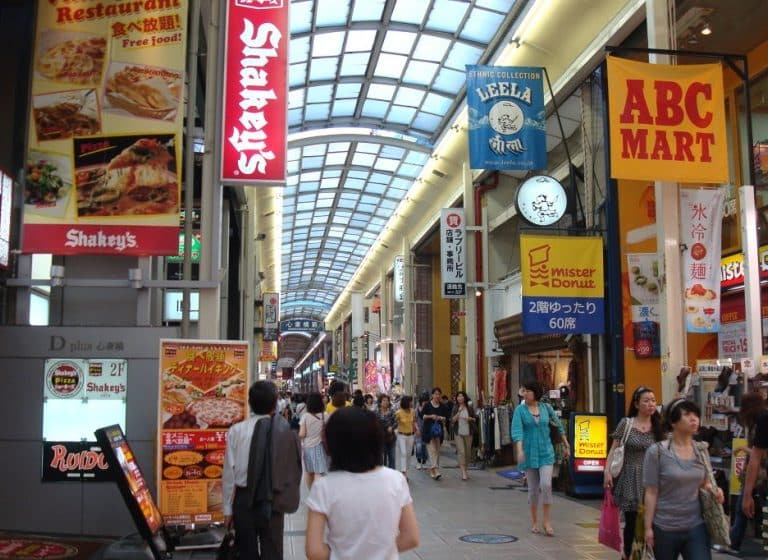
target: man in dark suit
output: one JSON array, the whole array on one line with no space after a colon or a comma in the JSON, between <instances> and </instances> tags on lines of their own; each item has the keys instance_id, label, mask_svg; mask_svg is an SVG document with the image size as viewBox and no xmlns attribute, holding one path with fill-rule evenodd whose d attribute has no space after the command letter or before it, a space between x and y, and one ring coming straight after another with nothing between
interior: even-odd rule
<instances>
[{"instance_id":1,"label":"man in dark suit","mask_svg":"<svg viewBox=\"0 0 768 560\"><path fill-rule=\"evenodd\" d=\"M237 544L241 559L246 560L281 560L283 556L283 537L284 515L298 510L302 470L300 446L296 434L282 416L275 414L278 395L273 383L265 381L253 383L249 391L249 404L254 415L232 426L228 433L222 481L225 519L228 526L234 524Z\"/></svg>"}]
</instances>

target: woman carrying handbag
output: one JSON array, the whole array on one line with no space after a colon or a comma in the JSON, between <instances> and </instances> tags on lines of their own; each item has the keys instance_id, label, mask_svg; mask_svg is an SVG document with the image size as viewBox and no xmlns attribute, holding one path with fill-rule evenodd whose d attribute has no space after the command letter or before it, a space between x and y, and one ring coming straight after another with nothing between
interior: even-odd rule
<instances>
[{"instance_id":1,"label":"woman carrying handbag","mask_svg":"<svg viewBox=\"0 0 768 560\"><path fill-rule=\"evenodd\" d=\"M608 464L604 472L604 487L607 492L612 490L615 505L623 512L625 521L623 532L623 547L622 560L630 559L632 542L639 508L643 498L643 483L642 470L645 453L651 445L664 439L664 432L660 415L657 409L655 396L652 390L641 385L633 393L628 412L628 416L620 421L612 435L613 443L609 453L609 457L615 454L618 448L623 447L623 463L617 476L612 476Z\"/></svg>"},{"instance_id":2,"label":"woman carrying handbag","mask_svg":"<svg viewBox=\"0 0 768 560\"><path fill-rule=\"evenodd\" d=\"M684 560L711 560L710 540L699 495L701 489L708 492L721 504L724 498L721 490L713 486L702 456L707 450L696 449L699 445L692 438L699 429L700 410L696 404L685 399L676 399L665 407L665 426L672 432L669 440L653 444L646 453L643 466L645 518L645 543L653 550L656 560L677 560L681 555Z\"/></svg>"}]
</instances>

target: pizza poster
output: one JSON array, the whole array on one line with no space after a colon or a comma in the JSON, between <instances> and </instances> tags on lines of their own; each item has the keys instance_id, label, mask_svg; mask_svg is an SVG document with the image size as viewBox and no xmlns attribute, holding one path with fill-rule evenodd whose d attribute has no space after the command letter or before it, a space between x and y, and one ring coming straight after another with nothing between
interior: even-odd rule
<instances>
[{"instance_id":1,"label":"pizza poster","mask_svg":"<svg viewBox=\"0 0 768 560\"><path fill-rule=\"evenodd\" d=\"M26 253L128 255L176 255L178 248L180 201L183 101L187 16L187 2L172 0L153 2L130 2L106 0L96 3L79 0L38 0L25 173L23 177L23 216L22 251Z\"/></svg>"},{"instance_id":2,"label":"pizza poster","mask_svg":"<svg viewBox=\"0 0 768 560\"><path fill-rule=\"evenodd\" d=\"M208 341L165 339L160 341L159 430L157 469L160 510L167 524L212 523L223 521L222 476L227 431L231 425L248 417L247 400L250 350L247 342L231 341Z\"/></svg>"}]
</instances>

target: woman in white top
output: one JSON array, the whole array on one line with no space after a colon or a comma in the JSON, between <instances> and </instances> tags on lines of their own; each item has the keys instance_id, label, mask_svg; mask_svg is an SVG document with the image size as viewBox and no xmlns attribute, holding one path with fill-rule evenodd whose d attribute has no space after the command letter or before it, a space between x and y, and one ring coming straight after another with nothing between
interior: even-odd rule
<instances>
[{"instance_id":1,"label":"woman in white top","mask_svg":"<svg viewBox=\"0 0 768 560\"><path fill-rule=\"evenodd\" d=\"M468 403L469 399L465 391L459 391L456 396L456 405L454 409L455 414L452 417L452 423L457 424L458 426L456 441L458 456L458 462L461 473L461 479L465 481L469 478L467 470L468 464L471 458L472 443L476 420L474 411Z\"/></svg>"},{"instance_id":2,"label":"woman in white top","mask_svg":"<svg viewBox=\"0 0 768 560\"><path fill-rule=\"evenodd\" d=\"M327 462L325 450L323 444L323 431L328 417L325 413L321 395L317 393L310 393L307 398L306 411L301 417L299 425L299 436L302 446L305 476L307 486L311 489L313 483L327 472Z\"/></svg>"},{"instance_id":3,"label":"woman in white top","mask_svg":"<svg viewBox=\"0 0 768 560\"><path fill-rule=\"evenodd\" d=\"M359 407L348 407L337 410L329 419L326 429L326 438L332 466L330 474L316 482L307 499L306 555L309 560L359 560L397 560L399 553L419 546L419 530L407 481L401 473L381 466L383 447L383 431L375 414Z\"/></svg>"}]
</instances>

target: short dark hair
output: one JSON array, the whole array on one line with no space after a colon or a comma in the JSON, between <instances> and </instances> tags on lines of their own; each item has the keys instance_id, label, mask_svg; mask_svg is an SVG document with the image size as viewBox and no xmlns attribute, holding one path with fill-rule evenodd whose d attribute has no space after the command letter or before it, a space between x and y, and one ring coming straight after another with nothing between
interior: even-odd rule
<instances>
[{"instance_id":1,"label":"short dark hair","mask_svg":"<svg viewBox=\"0 0 768 560\"><path fill-rule=\"evenodd\" d=\"M271 414L275 410L278 398L278 394L274 384L268 381L257 381L252 384L249 391L248 401L251 409L254 414Z\"/></svg>"},{"instance_id":2,"label":"short dark hair","mask_svg":"<svg viewBox=\"0 0 768 560\"><path fill-rule=\"evenodd\" d=\"M323 412L325 408L323 403L321 394L317 392L312 392L307 396L306 403L306 410L310 413L315 414Z\"/></svg>"},{"instance_id":3,"label":"short dark hair","mask_svg":"<svg viewBox=\"0 0 768 560\"><path fill-rule=\"evenodd\" d=\"M370 400L374 400L374 398L372 394L369 393L364 395L364 398L366 402L370 399Z\"/></svg>"},{"instance_id":4,"label":"short dark hair","mask_svg":"<svg viewBox=\"0 0 768 560\"><path fill-rule=\"evenodd\" d=\"M697 417L701 418L701 410L695 402L683 398L679 398L672 401L664 407L664 425L666 430L671 431L672 429L672 424L679 422L684 411L687 412L694 413Z\"/></svg>"},{"instance_id":5,"label":"short dark hair","mask_svg":"<svg viewBox=\"0 0 768 560\"><path fill-rule=\"evenodd\" d=\"M540 400L543 394L543 388L541 384L537 381L529 381L522 384L522 385L525 390L531 390L534 394L534 398L536 401Z\"/></svg>"},{"instance_id":6,"label":"short dark hair","mask_svg":"<svg viewBox=\"0 0 768 560\"><path fill-rule=\"evenodd\" d=\"M410 410L412 405L413 398L410 396L406 395L401 398L400 403L400 408L406 410Z\"/></svg>"},{"instance_id":7,"label":"short dark hair","mask_svg":"<svg viewBox=\"0 0 768 560\"><path fill-rule=\"evenodd\" d=\"M353 406L362 407L366 406L365 405L365 400L363 396L361 395L355 395L353 398L352 402Z\"/></svg>"},{"instance_id":8,"label":"short dark hair","mask_svg":"<svg viewBox=\"0 0 768 560\"><path fill-rule=\"evenodd\" d=\"M336 410L330 417L325 429L327 445L331 461L330 471L346 471L356 473L367 472L382 464L383 454L383 433L381 424L374 413L364 408L354 407L347 407Z\"/></svg>"},{"instance_id":9,"label":"short dark hair","mask_svg":"<svg viewBox=\"0 0 768 560\"><path fill-rule=\"evenodd\" d=\"M342 381L335 380L330 383L328 390L328 394L330 398L335 394L339 392L346 392L346 386Z\"/></svg>"},{"instance_id":10,"label":"short dark hair","mask_svg":"<svg viewBox=\"0 0 768 560\"><path fill-rule=\"evenodd\" d=\"M442 391L439 386L438 388L437 386L435 387L433 387L431 392L430 395L434 395L435 392L439 392L442 396Z\"/></svg>"},{"instance_id":11,"label":"short dark hair","mask_svg":"<svg viewBox=\"0 0 768 560\"><path fill-rule=\"evenodd\" d=\"M380 406L381 402L386 398L389 402L390 407L392 404L391 397L390 399L389 395L383 393L378 396L378 402Z\"/></svg>"}]
</instances>

